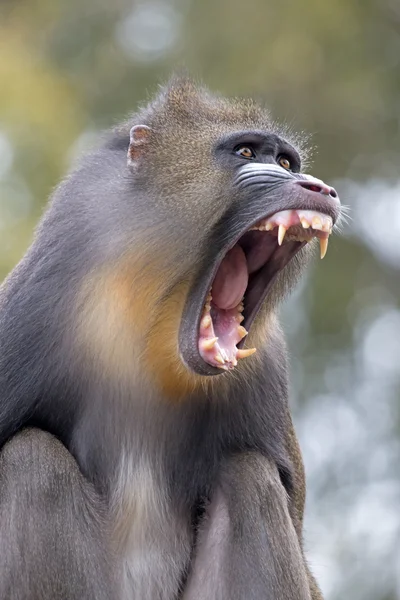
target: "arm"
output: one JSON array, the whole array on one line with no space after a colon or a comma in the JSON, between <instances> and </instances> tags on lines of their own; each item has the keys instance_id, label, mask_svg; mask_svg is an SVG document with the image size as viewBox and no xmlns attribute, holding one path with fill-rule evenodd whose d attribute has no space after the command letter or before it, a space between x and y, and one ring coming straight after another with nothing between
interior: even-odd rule
<instances>
[{"instance_id":1,"label":"arm","mask_svg":"<svg viewBox=\"0 0 400 600\"><path fill-rule=\"evenodd\" d=\"M287 493L281 482L276 464L256 452L234 456L223 465L218 483L198 535L196 553L182 600L311 600L309 581L298 537L290 513Z\"/></svg>"}]
</instances>

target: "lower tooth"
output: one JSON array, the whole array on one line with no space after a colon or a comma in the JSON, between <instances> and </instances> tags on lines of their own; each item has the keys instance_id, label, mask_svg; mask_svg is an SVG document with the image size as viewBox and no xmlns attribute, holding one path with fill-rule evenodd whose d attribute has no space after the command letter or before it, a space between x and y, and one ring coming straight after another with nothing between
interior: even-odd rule
<instances>
[{"instance_id":1,"label":"lower tooth","mask_svg":"<svg viewBox=\"0 0 400 600\"><path fill-rule=\"evenodd\" d=\"M212 349L215 345L218 340L218 337L213 337L215 338L206 339L202 341L202 348L207 351Z\"/></svg>"},{"instance_id":2,"label":"lower tooth","mask_svg":"<svg viewBox=\"0 0 400 600\"><path fill-rule=\"evenodd\" d=\"M241 339L243 339L248 333L246 329L242 326L239 326L238 328L238 332Z\"/></svg>"},{"instance_id":3,"label":"lower tooth","mask_svg":"<svg viewBox=\"0 0 400 600\"><path fill-rule=\"evenodd\" d=\"M212 322L211 316L210 315L206 315L202 318L201 323L201 324L205 329L209 328Z\"/></svg>"},{"instance_id":4,"label":"lower tooth","mask_svg":"<svg viewBox=\"0 0 400 600\"><path fill-rule=\"evenodd\" d=\"M215 361L222 365L226 363L225 362L220 354L216 354L214 358L215 358Z\"/></svg>"}]
</instances>

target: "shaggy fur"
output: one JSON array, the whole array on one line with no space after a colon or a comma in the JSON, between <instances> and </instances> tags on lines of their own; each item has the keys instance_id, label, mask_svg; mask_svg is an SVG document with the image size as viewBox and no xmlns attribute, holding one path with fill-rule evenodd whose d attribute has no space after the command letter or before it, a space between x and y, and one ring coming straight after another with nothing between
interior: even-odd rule
<instances>
[{"instance_id":1,"label":"shaggy fur","mask_svg":"<svg viewBox=\"0 0 400 600\"><path fill-rule=\"evenodd\" d=\"M305 154L298 139L273 124L268 113L250 101L232 101L216 97L187 80L174 79L152 103L106 136L103 145L81 162L56 191L26 255L4 283L0 293L0 445L5 445L0 456L0 597L15 600L35 599L206 600L318 600L322 598L307 568L302 551L301 534L305 492L303 467L288 408L286 354L275 306L296 279L307 255L302 251L283 272L250 334L259 351L230 374L204 378L185 369L178 353L178 335L181 316L198 266L210 247L213 232L232 203L232 174L216 161L211 149L221 136L237 130L260 130L282 135ZM139 123L151 128L150 138L137 168L126 167L130 128Z\"/></svg>"}]
</instances>

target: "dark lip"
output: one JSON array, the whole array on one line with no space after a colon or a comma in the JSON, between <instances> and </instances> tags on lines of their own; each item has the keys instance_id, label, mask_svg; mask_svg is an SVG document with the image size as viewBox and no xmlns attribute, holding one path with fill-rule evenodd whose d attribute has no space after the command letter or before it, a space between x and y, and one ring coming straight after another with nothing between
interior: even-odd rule
<instances>
[{"instance_id":1,"label":"dark lip","mask_svg":"<svg viewBox=\"0 0 400 600\"><path fill-rule=\"evenodd\" d=\"M206 297L221 263L226 254L239 240L250 229L261 220L265 219L282 210L315 210L331 217L334 226L340 214L340 202L337 195L331 197L318 191L312 191L300 180L288 180L283 186L299 186L304 190L302 199L294 198L274 205L270 210L266 211L264 202L263 210L257 208L253 205L254 212L250 219L248 212L240 229L236 229L230 240L221 245L211 257L209 251L202 264L195 280L187 297L181 321L179 336L179 348L181 360L192 371L198 374L207 376L220 375L223 371L206 363L199 354L198 347L198 334L201 316ZM246 315L246 305L244 309L244 326L249 329L260 307L265 300L278 274L285 267L279 268L273 263L270 272L268 268L270 261L260 271L263 279L267 281L257 305L257 309ZM285 266L306 243L288 242L293 245L291 258L285 262ZM228 211L226 222L235 211ZM239 347L243 346L244 340L237 345ZM246 290L246 294L251 293L252 290Z\"/></svg>"}]
</instances>

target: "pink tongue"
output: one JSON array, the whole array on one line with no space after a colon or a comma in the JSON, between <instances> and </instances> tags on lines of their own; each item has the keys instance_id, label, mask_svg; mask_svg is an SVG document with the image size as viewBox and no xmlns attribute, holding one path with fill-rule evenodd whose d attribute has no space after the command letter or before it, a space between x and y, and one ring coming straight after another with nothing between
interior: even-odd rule
<instances>
[{"instance_id":1,"label":"pink tongue","mask_svg":"<svg viewBox=\"0 0 400 600\"><path fill-rule=\"evenodd\" d=\"M248 273L246 257L241 247L236 244L227 254L223 260L218 270L212 286L212 301L218 308L225 309L229 309L233 308L239 304L245 292L248 282Z\"/></svg>"}]
</instances>

